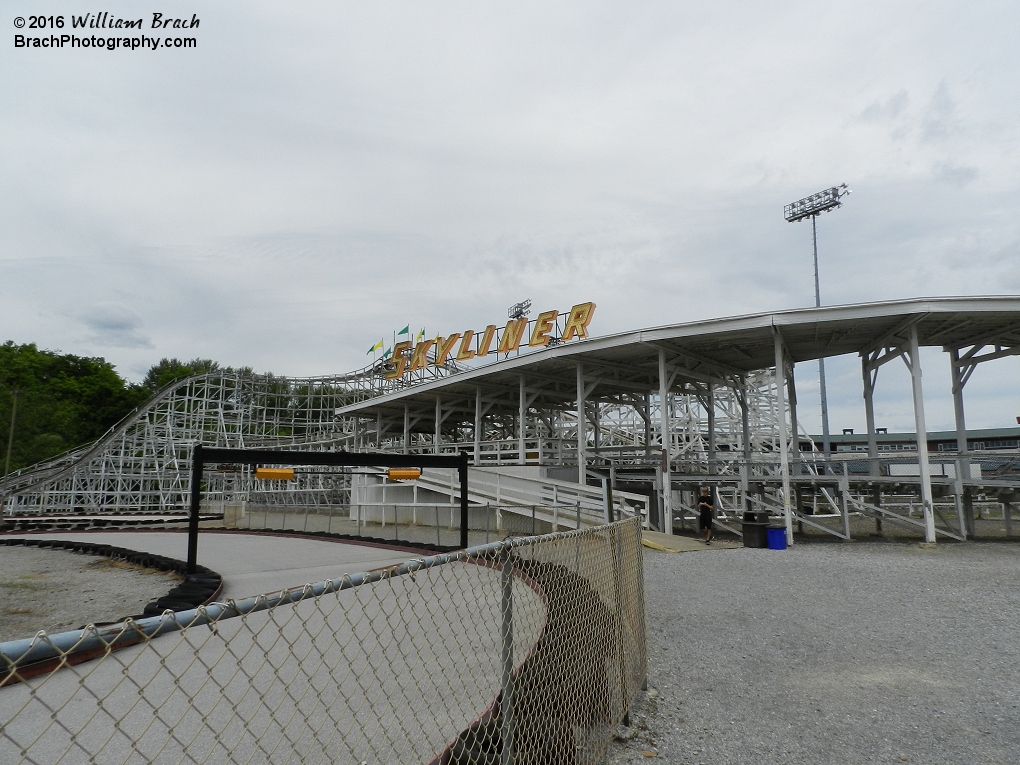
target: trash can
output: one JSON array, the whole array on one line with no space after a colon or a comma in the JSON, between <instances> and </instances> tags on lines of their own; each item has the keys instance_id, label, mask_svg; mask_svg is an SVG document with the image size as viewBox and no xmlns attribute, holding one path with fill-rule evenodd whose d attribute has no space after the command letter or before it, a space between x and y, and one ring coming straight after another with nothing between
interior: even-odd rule
<instances>
[{"instance_id":1,"label":"trash can","mask_svg":"<svg viewBox=\"0 0 1020 765\"><path fill-rule=\"evenodd\" d=\"M782 526L767 526L767 545L769 550L783 550L787 549L786 529Z\"/></svg>"},{"instance_id":2,"label":"trash can","mask_svg":"<svg viewBox=\"0 0 1020 765\"><path fill-rule=\"evenodd\" d=\"M756 548L764 548L768 547L767 531L768 525L766 512L756 512L748 511L743 514L742 532L743 534L743 543L745 547Z\"/></svg>"}]
</instances>

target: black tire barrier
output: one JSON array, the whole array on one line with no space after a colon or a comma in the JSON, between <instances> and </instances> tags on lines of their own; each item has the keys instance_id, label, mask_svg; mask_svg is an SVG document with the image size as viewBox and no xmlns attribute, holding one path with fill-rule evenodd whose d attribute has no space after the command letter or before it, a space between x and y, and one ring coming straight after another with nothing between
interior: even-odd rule
<instances>
[{"instance_id":1,"label":"black tire barrier","mask_svg":"<svg viewBox=\"0 0 1020 765\"><path fill-rule=\"evenodd\" d=\"M548 603L548 618L545 628L530 654L515 672L516 684L514 692L516 708L533 710L532 714L520 720L514 729L513 749L521 755L522 761L556 763L578 762L574 734L575 728L595 729L608 715L611 702L610 688L604 674L589 658L599 655L601 625L610 625L615 632L617 616L610 612L591 583L567 568L556 564L517 559L514 567L528 575L541 586ZM459 734L449 750L449 758L442 760L452 765L471 765L501 762L501 695L494 701L492 714L473 723Z\"/></svg>"},{"instance_id":2,"label":"black tire barrier","mask_svg":"<svg viewBox=\"0 0 1020 765\"><path fill-rule=\"evenodd\" d=\"M113 560L122 560L141 567L181 575L183 580L162 597L146 605L142 614L122 617L121 622L162 614L165 610L180 611L189 610L212 602L222 589L223 580L221 575L204 566L198 566L195 573L187 574L187 563L165 556L135 551L107 544L77 541L24 538L0 539L0 546L17 546L56 549L109 558Z\"/></svg>"}]
</instances>

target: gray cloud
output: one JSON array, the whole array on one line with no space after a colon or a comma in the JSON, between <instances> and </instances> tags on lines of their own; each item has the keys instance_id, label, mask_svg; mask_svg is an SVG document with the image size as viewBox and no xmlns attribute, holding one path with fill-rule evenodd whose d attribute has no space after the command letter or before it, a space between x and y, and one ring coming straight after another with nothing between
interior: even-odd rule
<instances>
[{"instance_id":1,"label":"gray cloud","mask_svg":"<svg viewBox=\"0 0 1020 765\"><path fill-rule=\"evenodd\" d=\"M884 101L876 100L867 106L860 114L862 120L870 122L890 121L895 119L903 114L909 102L908 92L902 89Z\"/></svg>"},{"instance_id":2,"label":"gray cloud","mask_svg":"<svg viewBox=\"0 0 1020 765\"><path fill-rule=\"evenodd\" d=\"M959 117L957 113L957 102L952 96L944 79L936 89L930 101L923 112L921 122L921 130L922 138L927 141L936 141L943 140L949 137L959 128Z\"/></svg>"},{"instance_id":3,"label":"gray cloud","mask_svg":"<svg viewBox=\"0 0 1020 765\"><path fill-rule=\"evenodd\" d=\"M115 348L141 348L150 349L154 347L152 341L141 332L144 322L138 314L126 306L109 302L93 304L82 312L79 317L83 324L91 330L90 340L99 346Z\"/></svg>"},{"instance_id":4,"label":"gray cloud","mask_svg":"<svg viewBox=\"0 0 1020 765\"><path fill-rule=\"evenodd\" d=\"M961 188L974 181L979 177L980 173L976 167L961 166L957 165L952 162L943 162L935 165L933 169L933 175L936 180L940 182L946 183L957 188Z\"/></svg>"},{"instance_id":5,"label":"gray cloud","mask_svg":"<svg viewBox=\"0 0 1020 765\"><path fill-rule=\"evenodd\" d=\"M196 0L199 48L162 55L87 51L26 51L0 46L6 108L0 111L0 322L11 339L82 353L101 353L136 376L161 356L202 357L283 374L329 373L361 366L369 344L409 322L439 332L486 325L523 297L553 308L592 298L599 306L593 330L602 332L813 303L810 225L785 223L781 206L834 183L848 181L856 192L842 209L818 220L823 300L830 303L936 294L996 292L1017 288L1015 260L994 258L1020 239L1015 213L1020 200L1020 97L1017 4L932 2L905 15L889 4L740 3L738 14L730 6L653 0L636 7L591 2L391 3L303 0L295 13L267 0ZM974 424L997 421L1002 402L972 408ZM111 0L103 9L126 19L139 8L134 0ZM34 14L29 0L9 0L11 14ZM846 406L856 407L860 394L847 374Z\"/></svg>"}]
</instances>

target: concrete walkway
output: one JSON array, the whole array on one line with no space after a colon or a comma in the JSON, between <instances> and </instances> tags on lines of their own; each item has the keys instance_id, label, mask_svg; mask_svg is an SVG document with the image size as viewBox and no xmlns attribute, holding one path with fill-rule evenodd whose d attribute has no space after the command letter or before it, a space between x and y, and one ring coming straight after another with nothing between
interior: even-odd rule
<instances>
[{"instance_id":1,"label":"concrete walkway","mask_svg":"<svg viewBox=\"0 0 1020 765\"><path fill-rule=\"evenodd\" d=\"M646 547L663 552L689 552L701 550L738 549L744 547L741 543L717 539L713 539L710 545L706 545L703 538L698 538L666 534L645 529L642 533L642 539Z\"/></svg>"}]
</instances>

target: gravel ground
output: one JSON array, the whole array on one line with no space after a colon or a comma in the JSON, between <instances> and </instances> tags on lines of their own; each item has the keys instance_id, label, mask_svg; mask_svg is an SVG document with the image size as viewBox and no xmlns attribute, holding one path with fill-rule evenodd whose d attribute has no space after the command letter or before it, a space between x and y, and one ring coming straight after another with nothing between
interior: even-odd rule
<instances>
[{"instance_id":1,"label":"gravel ground","mask_svg":"<svg viewBox=\"0 0 1020 765\"><path fill-rule=\"evenodd\" d=\"M842 545L798 545L784 552L748 549L670 555L646 550L647 621L650 658L649 689L633 710L630 729L622 728L608 760L614 765L658 759L672 763L1020 763L1020 628L1018 624L1020 547L994 543L942 544L933 550L907 544L862 542Z\"/></svg>"},{"instance_id":2,"label":"gravel ground","mask_svg":"<svg viewBox=\"0 0 1020 765\"><path fill-rule=\"evenodd\" d=\"M4 546L0 551L0 642L31 637L41 629L51 634L78 628L87 623L116 621L125 616L141 614L146 604L164 595L182 579L177 575L144 568L98 556L84 555L68 551Z\"/></svg>"}]
</instances>

